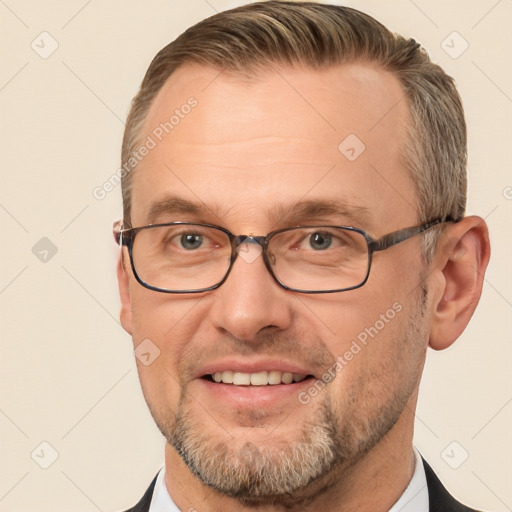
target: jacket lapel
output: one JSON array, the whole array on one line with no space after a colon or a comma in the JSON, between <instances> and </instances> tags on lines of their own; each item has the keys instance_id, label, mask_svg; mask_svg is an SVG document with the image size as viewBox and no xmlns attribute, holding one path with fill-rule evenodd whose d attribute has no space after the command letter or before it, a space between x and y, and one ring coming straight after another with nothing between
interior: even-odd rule
<instances>
[{"instance_id":1,"label":"jacket lapel","mask_svg":"<svg viewBox=\"0 0 512 512\"><path fill-rule=\"evenodd\" d=\"M469 508L455 500L444 487L432 469L424 459L423 461L427 482L429 497L429 502L430 512L479 512Z\"/></svg>"},{"instance_id":2,"label":"jacket lapel","mask_svg":"<svg viewBox=\"0 0 512 512\"><path fill-rule=\"evenodd\" d=\"M157 477L155 477L146 491L144 495L137 505L130 509L125 512L149 512L149 509Z\"/></svg>"}]
</instances>

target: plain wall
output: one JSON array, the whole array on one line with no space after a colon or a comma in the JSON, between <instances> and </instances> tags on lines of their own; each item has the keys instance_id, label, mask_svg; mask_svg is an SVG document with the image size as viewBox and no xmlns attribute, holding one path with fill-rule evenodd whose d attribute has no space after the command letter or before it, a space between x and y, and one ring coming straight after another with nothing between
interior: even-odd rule
<instances>
[{"instance_id":1,"label":"plain wall","mask_svg":"<svg viewBox=\"0 0 512 512\"><path fill-rule=\"evenodd\" d=\"M119 185L99 201L92 195L95 188L105 183L118 169L123 123L131 100L153 55L190 25L218 11L248 2L221 0L193 0L23 1L0 2L1 65L0 70L0 235L0 384L0 511L105 512L126 508L137 501L162 463L164 443L149 414L139 388L130 339L120 326L115 265L117 250L111 234L111 223L122 216ZM465 105L469 134L469 212L483 216L490 226L493 251L480 306L465 333L450 350L438 353L430 352L421 388L416 425L416 444L453 494L476 508L495 511L512 510L512 385L510 380L512 311L512 246L511 237L512 189L511 156L512 74L510 65L512 4L509 0L360 1L345 3L369 13L399 33L415 37L456 80ZM59 46L49 57L53 39Z\"/></svg>"}]
</instances>

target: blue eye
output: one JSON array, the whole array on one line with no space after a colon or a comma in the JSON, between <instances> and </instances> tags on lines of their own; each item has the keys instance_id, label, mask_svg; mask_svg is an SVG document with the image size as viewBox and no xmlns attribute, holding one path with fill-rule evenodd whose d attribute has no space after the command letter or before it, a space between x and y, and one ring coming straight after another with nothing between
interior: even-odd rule
<instances>
[{"instance_id":1,"label":"blue eye","mask_svg":"<svg viewBox=\"0 0 512 512\"><path fill-rule=\"evenodd\" d=\"M331 246L332 242L332 238L330 234L326 233L317 232L310 235L309 239L309 243L312 248L316 250L323 250L327 249Z\"/></svg>"}]
</instances>

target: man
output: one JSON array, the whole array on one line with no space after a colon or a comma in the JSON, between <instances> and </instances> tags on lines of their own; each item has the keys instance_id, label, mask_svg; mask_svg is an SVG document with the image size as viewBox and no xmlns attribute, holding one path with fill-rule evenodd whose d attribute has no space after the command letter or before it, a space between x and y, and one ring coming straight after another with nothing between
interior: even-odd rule
<instances>
[{"instance_id":1,"label":"man","mask_svg":"<svg viewBox=\"0 0 512 512\"><path fill-rule=\"evenodd\" d=\"M471 511L451 497L411 444L418 388L428 346L438 350L449 347L464 330L478 303L489 255L488 227L480 217L464 216L466 196L466 131L461 103L451 78L432 62L416 42L393 34L372 18L351 8L273 1L249 5L213 16L191 28L156 55L132 104L123 141L123 222L114 230L122 248L118 269L122 323L142 357L137 364L144 396L166 443L165 466L133 511L394 511Z\"/></svg>"}]
</instances>

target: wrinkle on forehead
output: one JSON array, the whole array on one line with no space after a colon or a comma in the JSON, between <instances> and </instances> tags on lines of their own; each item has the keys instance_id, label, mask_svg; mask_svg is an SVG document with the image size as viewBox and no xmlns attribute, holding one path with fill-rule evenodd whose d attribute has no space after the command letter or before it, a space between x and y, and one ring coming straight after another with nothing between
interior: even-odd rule
<instances>
[{"instance_id":1,"label":"wrinkle on forehead","mask_svg":"<svg viewBox=\"0 0 512 512\"><path fill-rule=\"evenodd\" d=\"M186 199L204 201L212 210L216 203L242 217L255 209L281 218L283 212L271 211L281 202L285 210L301 199L346 201L359 208L360 218L371 205L373 216L384 224L395 223L397 228L405 226L410 219L416 192L410 176L402 164L401 146L407 125L407 107L400 84L392 74L368 63L353 63L322 70L288 68L264 71L252 82L240 82L207 67L184 66L171 76L153 103L146 121L146 133L193 95L199 103L141 162L134 177L134 208L140 213L147 211L151 202L165 193L177 193ZM351 133L364 141L365 151L353 163L340 153L338 146Z\"/></svg>"}]
</instances>

